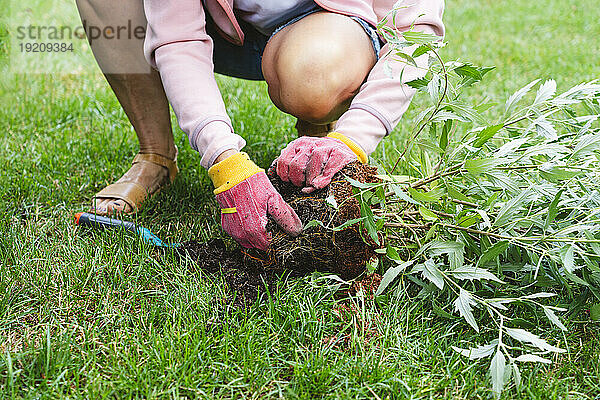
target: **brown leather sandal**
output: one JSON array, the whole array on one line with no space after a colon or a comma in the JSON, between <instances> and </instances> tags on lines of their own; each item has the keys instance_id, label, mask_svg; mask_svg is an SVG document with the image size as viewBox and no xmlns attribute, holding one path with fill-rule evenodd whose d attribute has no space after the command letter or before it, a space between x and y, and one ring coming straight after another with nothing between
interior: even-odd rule
<instances>
[{"instance_id":1,"label":"brown leather sandal","mask_svg":"<svg viewBox=\"0 0 600 400\"><path fill-rule=\"evenodd\" d=\"M109 185L103 189L94 196L93 200L100 199L115 199L122 200L128 204L132 209L131 213L137 212L139 208L146 198L159 192L166 185L162 185L153 193L148 193L148 190L140 184L133 182L118 182ZM177 151L174 161L159 154L139 153L134 157L132 165L142 162L149 162L163 167L168 170L168 174L169 184L173 182L179 171L177 164Z\"/></svg>"}]
</instances>

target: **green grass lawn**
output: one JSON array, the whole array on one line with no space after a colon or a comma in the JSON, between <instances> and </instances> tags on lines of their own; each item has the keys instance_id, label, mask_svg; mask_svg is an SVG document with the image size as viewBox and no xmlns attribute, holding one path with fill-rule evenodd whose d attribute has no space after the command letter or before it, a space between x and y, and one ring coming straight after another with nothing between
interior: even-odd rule
<instances>
[{"instance_id":1,"label":"green grass lawn","mask_svg":"<svg viewBox=\"0 0 600 400\"><path fill-rule=\"evenodd\" d=\"M135 134L100 73L68 75L5 75L0 83L0 391L5 398L251 398L272 397L309 398L491 398L486 363L472 364L450 348L475 336L458 321L442 319L432 312L430 303L412 299L407 280L381 304L359 297L351 298L354 312L345 312L322 275L281 281L276 292L244 310L233 310L224 303L223 277L204 274L188 262L162 257L136 237L120 232L84 232L73 227L72 214L86 209L93 194L125 172L137 149ZM494 1L450 0L446 5L447 42L444 57L497 67L470 93L472 103L488 98L501 103L518 88L537 78L555 78L560 89L600 77L600 8L595 0ZM600 329L583 314L565 324L570 329L564 334L545 325L537 331L569 351L550 366L523 368L523 391L509 386L502 397L599 399L600 393ZM149 201L134 219L173 242L222 236L209 180L182 132L176 132L181 172L174 185ZM248 140L246 150L264 168L295 135L292 118L279 112L269 101L264 84L219 77L219 83L237 132ZM417 99L396 132L381 145L374 158L389 165L424 103ZM0 27L0 55L7 53L7 32Z\"/></svg>"}]
</instances>

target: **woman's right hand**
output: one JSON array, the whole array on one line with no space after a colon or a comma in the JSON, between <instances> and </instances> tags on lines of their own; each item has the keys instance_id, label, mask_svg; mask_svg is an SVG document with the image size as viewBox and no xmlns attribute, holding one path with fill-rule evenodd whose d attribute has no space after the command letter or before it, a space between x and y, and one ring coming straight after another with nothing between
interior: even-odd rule
<instances>
[{"instance_id":1,"label":"woman's right hand","mask_svg":"<svg viewBox=\"0 0 600 400\"><path fill-rule=\"evenodd\" d=\"M325 137L301 137L289 143L287 147L282 150L281 154L274 162L274 166L279 177L284 181L291 182L297 186L302 186L303 193L310 193L315 190L323 188L330 184L333 176L349 163L358 160L366 163L366 153L352 142L346 143L349 139L338 133L333 133Z\"/></svg>"}]
</instances>

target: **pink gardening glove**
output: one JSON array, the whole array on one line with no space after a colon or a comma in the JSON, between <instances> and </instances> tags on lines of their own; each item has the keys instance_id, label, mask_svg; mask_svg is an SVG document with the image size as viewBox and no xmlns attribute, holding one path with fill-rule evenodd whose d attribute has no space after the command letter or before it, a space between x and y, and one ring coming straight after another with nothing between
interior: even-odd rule
<instances>
[{"instance_id":1,"label":"pink gardening glove","mask_svg":"<svg viewBox=\"0 0 600 400\"><path fill-rule=\"evenodd\" d=\"M221 212L221 222L223 229L237 241L242 246L248 248L254 247L265 251L269 246L271 234L266 232L267 214L271 216L285 232L293 236L299 235L302 230L302 223L296 213L283 199L273 186L264 172L259 172L234 186L228 190L216 195L216 200L224 211L235 208L237 212Z\"/></svg>"},{"instance_id":2,"label":"pink gardening glove","mask_svg":"<svg viewBox=\"0 0 600 400\"><path fill-rule=\"evenodd\" d=\"M279 157L275 161L277 174L282 180L291 182L297 186L303 186L302 192L307 193L323 188L330 184L333 176L349 163L358 160L357 154L341 140L333 137L301 137L289 143L287 147L283 149Z\"/></svg>"},{"instance_id":3,"label":"pink gardening glove","mask_svg":"<svg viewBox=\"0 0 600 400\"><path fill-rule=\"evenodd\" d=\"M242 247L250 248L254 247L263 250L267 250L271 238L266 229L268 219L266 215L270 215L285 232L293 236L299 235L302 230L302 223L296 213L283 199L270 182L264 171L251 161L246 153L239 152L212 166L208 171L209 175L215 187L216 200L221 207L221 221L223 229L237 241Z\"/></svg>"}]
</instances>

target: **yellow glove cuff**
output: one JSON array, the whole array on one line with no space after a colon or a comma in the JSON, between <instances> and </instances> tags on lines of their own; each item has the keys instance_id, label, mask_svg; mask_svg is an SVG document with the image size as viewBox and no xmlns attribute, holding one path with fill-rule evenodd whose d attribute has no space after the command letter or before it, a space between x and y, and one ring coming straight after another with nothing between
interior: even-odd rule
<instances>
[{"instance_id":1,"label":"yellow glove cuff","mask_svg":"<svg viewBox=\"0 0 600 400\"><path fill-rule=\"evenodd\" d=\"M248 178L264 170L258 167L255 163L251 161L248 155L244 152L239 152L214 165L208 170L209 177L212 181L215 188L214 193L215 195L223 192L229 189Z\"/></svg>"},{"instance_id":2,"label":"yellow glove cuff","mask_svg":"<svg viewBox=\"0 0 600 400\"><path fill-rule=\"evenodd\" d=\"M351 149L362 163L365 164L369 161L367 155L362 148L349 138L342 134L337 132L330 132L327 136L341 141Z\"/></svg>"}]
</instances>

